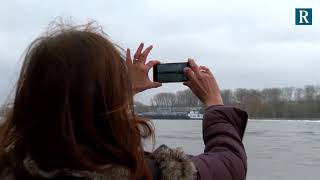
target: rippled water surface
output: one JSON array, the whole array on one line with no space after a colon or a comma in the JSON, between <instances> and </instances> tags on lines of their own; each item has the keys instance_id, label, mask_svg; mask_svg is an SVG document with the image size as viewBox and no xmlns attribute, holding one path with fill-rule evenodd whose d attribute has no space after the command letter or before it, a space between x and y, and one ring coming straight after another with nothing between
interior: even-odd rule
<instances>
[{"instance_id":1,"label":"rippled water surface","mask_svg":"<svg viewBox=\"0 0 320 180\"><path fill-rule=\"evenodd\" d=\"M297 121L283 120L279 121L257 120L250 120L248 124L244 140L245 145L248 157L248 180L311 180L320 178L320 121ZM172 147L182 147L187 153L196 155L202 152L204 147L202 136L201 121L182 120L154 120L156 131L156 146L162 144L166 144Z\"/></svg>"}]
</instances>

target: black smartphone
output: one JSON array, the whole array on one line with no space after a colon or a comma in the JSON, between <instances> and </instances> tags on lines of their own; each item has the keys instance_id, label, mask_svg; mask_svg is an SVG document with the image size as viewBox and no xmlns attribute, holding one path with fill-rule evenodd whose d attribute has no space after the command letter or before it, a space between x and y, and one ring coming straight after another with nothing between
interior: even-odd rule
<instances>
[{"instance_id":1,"label":"black smartphone","mask_svg":"<svg viewBox=\"0 0 320 180\"><path fill-rule=\"evenodd\" d=\"M154 65L153 74L153 80L156 82L164 83L175 82L179 82L188 81L188 79L184 74L184 73L183 69L186 67L190 67L189 63L187 62L184 62L180 63L171 63L159 64L155 66Z\"/></svg>"}]
</instances>

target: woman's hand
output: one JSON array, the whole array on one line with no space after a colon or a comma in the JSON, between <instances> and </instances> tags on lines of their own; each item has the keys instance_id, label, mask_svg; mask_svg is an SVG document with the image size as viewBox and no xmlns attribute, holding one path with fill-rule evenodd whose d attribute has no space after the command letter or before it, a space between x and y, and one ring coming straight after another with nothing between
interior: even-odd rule
<instances>
[{"instance_id":1,"label":"woman's hand","mask_svg":"<svg viewBox=\"0 0 320 180\"><path fill-rule=\"evenodd\" d=\"M204 66L200 66L200 67L195 63L193 59L188 59L189 65L190 63L190 68L186 67L184 70L185 75L189 78L189 81L184 82L184 85L188 86L193 92L205 105L207 107L214 105L223 105L223 101L221 97L220 91L217 83L213 75L210 70L206 67Z\"/></svg>"},{"instance_id":2,"label":"woman's hand","mask_svg":"<svg viewBox=\"0 0 320 180\"><path fill-rule=\"evenodd\" d=\"M129 48L127 49L126 58L126 62L131 80L132 83L133 93L136 94L145 90L152 88L156 88L161 86L161 83L151 81L148 76L148 73L151 68L155 65L160 63L159 61L155 60L149 61L147 64L146 62L148 54L149 54L153 47L152 45L147 48L142 52L144 45L145 44L141 43L134 55L134 59L132 61L131 53Z\"/></svg>"}]
</instances>

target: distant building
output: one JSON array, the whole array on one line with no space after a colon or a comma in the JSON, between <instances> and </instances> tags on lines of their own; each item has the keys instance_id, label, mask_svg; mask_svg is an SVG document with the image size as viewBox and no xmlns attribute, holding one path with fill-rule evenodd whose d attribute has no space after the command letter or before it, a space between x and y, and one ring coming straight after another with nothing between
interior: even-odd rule
<instances>
[{"instance_id":1,"label":"distant building","mask_svg":"<svg viewBox=\"0 0 320 180\"><path fill-rule=\"evenodd\" d=\"M155 111L159 113L173 112L177 112L186 113L194 110L198 111L202 108L200 107L156 107Z\"/></svg>"},{"instance_id":2,"label":"distant building","mask_svg":"<svg viewBox=\"0 0 320 180\"><path fill-rule=\"evenodd\" d=\"M146 112L155 113L163 114L168 113L189 113L191 111L200 111L202 112L203 107L185 107L175 106L171 107L163 106L150 106L142 105L144 106L135 105L134 108L136 113L148 113Z\"/></svg>"},{"instance_id":3,"label":"distant building","mask_svg":"<svg viewBox=\"0 0 320 180\"><path fill-rule=\"evenodd\" d=\"M170 107L156 107L156 112L161 113L173 112L172 109L174 108Z\"/></svg>"}]
</instances>

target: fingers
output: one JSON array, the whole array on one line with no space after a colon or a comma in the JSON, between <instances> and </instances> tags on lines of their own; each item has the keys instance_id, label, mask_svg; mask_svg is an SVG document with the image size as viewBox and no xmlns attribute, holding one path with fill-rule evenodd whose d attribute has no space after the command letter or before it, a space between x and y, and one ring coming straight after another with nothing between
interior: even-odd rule
<instances>
[{"instance_id":1,"label":"fingers","mask_svg":"<svg viewBox=\"0 0 320 180\"><path fill-rule=\"evenodd\" d=\"M149 88L157 88L161 86L162 86L162 84L158 82L152 82L149 86Z\"/></svg>"},{"instance_id":2,"label":"fingers","mask_svg":"<svg viewBox=\"0 0 320 180\"><path fill-rule=\"evenodd\" d=\"M137 62L141 63L145 63L149 54L153 47L152 45L151 45L143 51L144 43L141 43L138 48L134 55L134 61L137 60L138 60Z\"/></svg>"},{"instance_id":3,"label":"fingers","mask_svg":"<svg viewBox=\"0 0 320 180\"><path fill-rule=\"evenodd\" d=\"M129 48L127 48L126 55L126 62L127 66L130 66L132 64L131 53Z\"/></svg>"},{"instance_id":4,"label":"fingers","mask_svg":"<svg viewBox=\"0 0 320 180\"><path fill-rule=\"evenodd\" d=\"M193 71L188 67L186 67L185 69L184 67L184 72L185 76L190 80L188 81L191 81L195 79L195 75Z\"/></svg>"},{"instance_id":5,"label":"fingers","mask_svg":"<svg viewBox=\"0 0 320 180\"><path fill-rule=\"evenodd\" d=\"M189 67L185 67L187 68L184 68L184 72L185 76L190 80L188 81L183 82L183 86L184 85L188 87L193 91L193 87L192 83L196 83L194 82L197 81L195 75L195 74Z\"/></svg>"},{"instance_id":6,"label":"fingers","mask_svg":"<svg viewBox=\"0 0 320 180\"><path fill-rule=\"evenodd\" d=\"M146 48L140 56L139 59L140 60L144 63L145 63L149 54L153 47L151 44L148 48Z\"/></svg>"},{"instance_id":7,"label":"fingers","mask_svg":"<svg viewBox=\"0 0 320 180\"><path fill-rule=\"evenodd\" d=\"M210 69L205 66L200 66L200 71L202 71L211 75L213 74L211 72Z\"/></svg>"},{"instance_id":8,"label":"fingers","mask_svg":"<svg viewBox=\"0 0 320 180\"><path fill-rule=\"evenodd\" d=\"M193 59L189 58L188 61L189 64L191 69L192 69L194 73L199 74L200 70L198 66Z\"/></svg>"},{"instance_id":9,"label":"fingers","mask_svg":"<svg viewBox=\"0 0 320 180\"><path fill-rule=\"evenodd\" d=\"M205 66L200 66L200 71L201 69L207 72L210 72L210 69Z\"/></svg>"},{"instance_id":10,"label":"fingers","mask_svg":"<svg viewBox=\"0 0 320 180\"><path fill-rule=\"evenodd\" d=\"M194 92L194 88L191 81L187 81L183 82L183 85L187 86L192 92Z\"/></svg>"},{"instance_id":11,"label":"fingers","mask_svg":"<svg viewBox=\"0 0 320 180\"><path fill-rule=\"evenodd\" d=\"M134 59L139 59L139 58L141 55L142 49L143 51L144 43L141 43L138 48L134 55Z\"/></svg>"},{"instance_id":12,"label":"fingers","mask_svg":"<svg viewBox=\"0 0 320 180\"><path fill-rule=\"evenodd\" d=\"M154 65L161 63L157 60L151 60L153 61L149 61L146 65L148 71L149 70L154 66L156 66Z\"/></svg>"}]
</instances>

